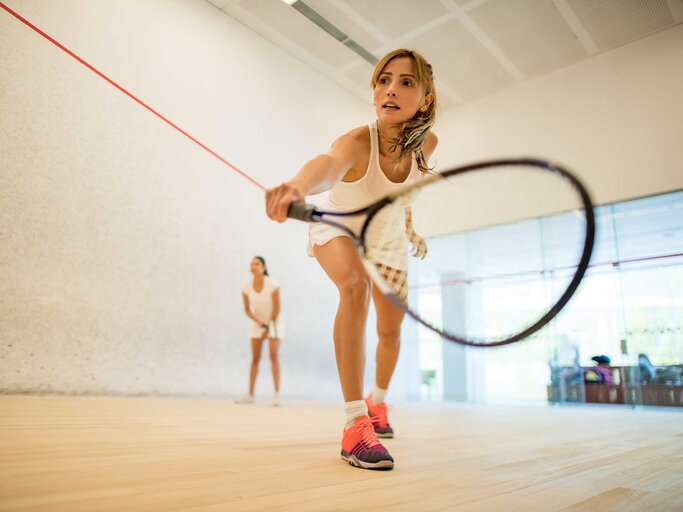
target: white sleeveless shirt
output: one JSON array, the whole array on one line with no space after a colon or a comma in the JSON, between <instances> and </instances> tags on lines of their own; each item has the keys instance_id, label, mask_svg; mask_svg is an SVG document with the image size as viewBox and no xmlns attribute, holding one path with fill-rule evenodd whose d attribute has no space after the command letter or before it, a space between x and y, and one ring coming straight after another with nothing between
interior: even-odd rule
<instances>
[{"instance_id":1,"label":"white sleeveless shirt","mask_svg":"<svg viewBox=\"0 0 683 512\"><path fill-rule=\"evenodd\" d=\"M362 208L420 178L421 174L413 154L410 172L403 182L396 183L387 178L380 165L379 156L379 142L377 126L377 120L368 125L370 140L370 152L367 170L363 177L353 182L338 181L329 192L328 199L320 204L320 209L333 212L351 211ZM405 210L401 209L397 212L398 218L392 220L392 225L397 225L396 238L392 254L388 254L381 259L389 266L400 269L407 269L408 240L405 231ZM313 256L312 245L323 245L332 239L341 236L349 236L343 230L320 223L312 223L309 229L309 238L308 255ZM365 216L346 217L335 218L334 221L347 227L357 234L365 221Z\"/></svg>"}]
</instances>

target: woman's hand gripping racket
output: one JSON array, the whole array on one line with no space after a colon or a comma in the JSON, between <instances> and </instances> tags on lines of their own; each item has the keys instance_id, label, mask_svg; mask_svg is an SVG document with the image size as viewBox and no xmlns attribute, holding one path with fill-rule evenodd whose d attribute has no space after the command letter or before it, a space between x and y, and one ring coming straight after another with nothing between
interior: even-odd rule
<instances>
[{"instance_id":1,"label":"woman's hand gripping racket","mask_svg":"<svg viewBox=\"0 0 683 512\"><path fill-rule=\"evenodd\" d=\"M273 320L269 320L268 322L264 322L260 324L262 329L262 333L263 337L271 339L278 339L277 327L277 323Z\"/></svg>"},{"instance_id":2,"label":"woman's hand gripping racket","mask_svg":"<svg viewBox=\"0 0 683 512\"><path fill-rule=\"evenodd\" d=\"M468 346L500 346L520 341L541 329L565 306L576 290L587 269L593 248L595 229L593 206L587 190L575 176L563 167L536 158L482 162L427 176L362 209L344 213L320 211L314 206L299 201L291 204L287 217L309 222L322 222L345 230L355 243L365 267L378 287L411 317L446 339ZM415 232L424 237L429 248L427 257L410 265L410 296L423 291L440 295L441 307L419 306L420 300L408 300L405 278L407 267L408 237L404 226L407 206ZM366 216L360 232L356 233L340 223L340 218Z\"/></svg>"}]
</instances>

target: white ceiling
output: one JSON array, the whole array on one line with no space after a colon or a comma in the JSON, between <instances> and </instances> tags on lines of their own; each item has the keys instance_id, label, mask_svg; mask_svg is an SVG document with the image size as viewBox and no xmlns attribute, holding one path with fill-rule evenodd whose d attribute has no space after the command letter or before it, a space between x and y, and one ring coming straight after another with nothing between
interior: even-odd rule
<instances>
[{"instance_id":1,"label":"white ceiling","mask_svg":"<svg viewBox=\"0 0 683 512\"><path fill-rule=\"evenodd\" d=\"M302 0L306 4L371 53L378 57L395 48L406 47L422 52L434 67L442 111L511 86L519 82L568 65L683 22L683 0ZM364 100L370 99L369 80L373 66L328 34L291 6L280 0L207 0L212 4Z\"/></svg>"}]
</instances>

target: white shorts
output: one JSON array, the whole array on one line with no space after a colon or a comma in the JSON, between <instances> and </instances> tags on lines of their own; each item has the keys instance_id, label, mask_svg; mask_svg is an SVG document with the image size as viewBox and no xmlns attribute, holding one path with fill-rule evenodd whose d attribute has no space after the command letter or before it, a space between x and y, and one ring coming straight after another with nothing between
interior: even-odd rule
<instances>
[{"instance_id":1,"label":"white shorts","mask_svg":"<svg viewBox=\"0 0 683 512\"><path fill-rule=\"evenodd\" d=\"M407 270L408 241L404 234L402 237L398 238L390 244L387 244L382 252L374 256L373 261L398 270ZM316 245L322 246L334 238L341 236L351 238L348 233L339 228L322 223L312 223L309 227L309 240L307 248L307 253L310 257L314 257L313 248ZM349 226L353 228L356 226Z\"/></svg>"},{"instance_id":2,"label":"white shorts","mask_svg":"<svg viewBox=\"0 0 683 512\"><path fill-rule=\"evenodd\" d=\"M269 322L268 334L267 338L278 339L282 339L284 333L282 320L278 318L278 320L274 324ZM251 321L249 330L251 339L259 339L263 336L265 328L259 324L255 322Z\"/></svg>"},{"instance_id":3,"label":"white shorts","mask_svg":"<svg viewBox=\"0 0 683 512\"><path fill-rule=\"evenodd\" d=\"M307 255L314 258L313 246L317 245L321 246L333 239L340 236L351 238L348 233L339 228L322 223L310 223L309 230L309 240L307 248Z\"/></svg>"}]
</instances>

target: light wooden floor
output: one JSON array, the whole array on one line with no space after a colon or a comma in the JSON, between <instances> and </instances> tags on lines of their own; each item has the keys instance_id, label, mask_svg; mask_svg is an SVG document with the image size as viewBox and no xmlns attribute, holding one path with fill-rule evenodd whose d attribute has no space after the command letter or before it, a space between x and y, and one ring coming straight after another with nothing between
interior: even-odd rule
<instances>
[{"instance_id":1,"label":"light wooden floor","mask_svg":"<svg viewBox=\"0 0 683 512\"><path fill-rule=\"evenodd\" d=\"M0 396L0 510L5 511L246 511L316 511L339 510L443 511L683 511L683 413L586 408L525 408L454 405L401 405L390 411L397 438L386 443L398 464L392 472L373 472L351 468L339 459L341 408L338 404L284 403L280 410L263 405L235 405L231 401L118 398Z\"/></svg>"}]
</instances>

